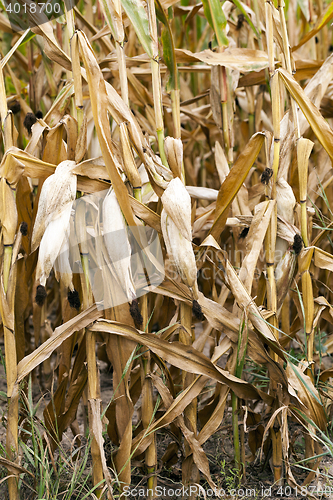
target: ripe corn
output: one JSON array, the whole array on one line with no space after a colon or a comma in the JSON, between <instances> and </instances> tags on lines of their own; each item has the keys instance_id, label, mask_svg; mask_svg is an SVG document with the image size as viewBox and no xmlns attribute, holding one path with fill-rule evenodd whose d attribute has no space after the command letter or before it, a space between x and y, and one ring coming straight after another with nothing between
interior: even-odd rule
<instances>
[{"instance_id":1,"label":"ripe corn","mask_svg":"<svg viewBox=\"0 0 333 500\"><path fill-rule=\"evenodd\" d=\"M131 248L127 232L127 226L115 193L112 187L108 192L103 203L103 231L105 244L116 275L121 286L129 302L131 302L136 298L136 294L131 269Z\"/></svg>"},{"instance_id":2,"label":"ripe corn","mask_svg":"<svg viewBox=\"0 0 333 500\"><path fill-rule=\"evenodd\" d=\"M197 269L192 245L191 222L191 204L190 197L179 178L175 178L169 184L162 197L163 208L161 216L161 224L162 232L168 254L172 258L178 273L181 277L183 281L192 291L194 300L197 300L198 296L197 277Z\"/></svg>"},{"instance_id":3,"label":"ripe corn","mask_svg":"<svg viewBox=\"0 0 333 500\"><path fill-rule=\"evenodd\" d=\"M54 174L47 178L42 187L37 214L32 236L32 252L39 246L39 254L36 275L36 279L41 285L45 286L46 280L63 246L69 226L72 206L76 196L77 178L72 172L76 164L72 161L66 160L58 165Z\"/></svg>"}]
</instances>

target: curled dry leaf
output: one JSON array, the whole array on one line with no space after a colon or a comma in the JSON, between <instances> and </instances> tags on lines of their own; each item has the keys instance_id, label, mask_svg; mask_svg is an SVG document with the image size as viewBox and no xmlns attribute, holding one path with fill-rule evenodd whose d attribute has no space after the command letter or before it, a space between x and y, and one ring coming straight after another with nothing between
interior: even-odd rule
<instances>
[{"instance_id":1,"label":"curled dry leaf","mask_svg":"<svg viewBox=\"0 0 333 500\"><path fill-rule=\"evenodd\" d=\"M132 327L112 321L98 320L91 328L92 331L101 331L118 335L147 346L156 354L167 361L171 364L191 373L204 375L215 379L231 388L236 394L245 399L261 399L260 394L256 388L247 382L236 377L216 366L205 356L190 346L187 346L178 342L174 342L170 343L161 339L157 339L155 335L140 333Z\"/></svg>"}]
</instances>

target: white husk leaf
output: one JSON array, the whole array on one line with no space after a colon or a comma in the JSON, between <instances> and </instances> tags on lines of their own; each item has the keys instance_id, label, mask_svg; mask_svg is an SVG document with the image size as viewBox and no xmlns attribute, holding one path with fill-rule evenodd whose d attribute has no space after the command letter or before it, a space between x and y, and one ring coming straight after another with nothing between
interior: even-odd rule
<instances>
[{"instance_id":1,"label":"white husk leaf","mask_svg":"<svg viewBox=\"0 0 333 500\"><path fill-rule=\"evenodd\" d=\"M104 200L103 205L103 232L105 244L115 272L120 284L124 291L128 300L131 301L136 298L136 294L131 271L131 248L127 232L127 226L114 191L111 187Z\"/></svg>"},{"instance_id":2,"label":"white husk leaf","mask_svg":"<svg viewBox=\"0 0 333 500\"><path fill-rule=\"evenodd\" d=\"M54 265L55 276L58 281L62 279L63 284L72 291L74 290L73 279L73 272L82 272L80 251L77 239L77 232L74 223L74 217L70 217L70 219L60 251ZM78 208L75 202L75 210Z\"/></svg>"},{"instance_id":3,"label":"white husk leaf","mask_svg":"<svg viewBox=\"0 0 333 500\"><path fill-rule=\"evenodd\" d=\"M32 251L36 250L41 241L46 229L49 224L62 214L63 210L66 210L68 203L72 204L76 197L77 181L77 176L71 172L77 164L73 161L67 160L60 163L53 174L46 179L43 185L38 205L38 209L34 226L32 237Z\"/></svg>"},{"instance_id":4,"label":"white husk leaf","mask_svg":"<svg viewBox=\"0 0 333 500\"><path fill-rule=\"evenodd\" d=\"M179 230L184 238L190 242L192 241L191 220L191 200L190 196L181 180L177 177L172 180L163 194L161 198L163 204L163 208L172 220Z\"/></svg>"},{"instance_id":5,"label":"white husk leaf","mask_svg":"<svg viewBox=\"0 0 333 500\"><path fill-rule=\"evenodd\" d=\"M205 187L197 186L186 186L186 189L192 198L210 201L216 201L217 199L218 194L218 190L213 189Z\"/></svg>"},{"instance_id":6,"label":"white husk leaf","mask_svg":"<svg viewBox=\"0 0 333 500\"><path fill-rule=\"evenodd\" d=\"M76 164L72 161L67 160L60 163L57 167L54 174L47 178L43 185L40 197L32 238L32 252L40 245L36 275L36 279L40 284L45 286L46 281L63 245L69 226L72 206L76 196L77 178L72 172Z\"/></svg>"},{"instance_id":7,"label":"white husk leaf","mask_svg":"<svg viewBox=\"0 0 333 500\"><path fill-rule=\"evenodd\" d=\"M191 241L184 238L176 225L164 209L163 208L161 215L161 227L163 236L168 254L176 268L178 273L186 285L193 290L195 299L197 299L197 295L198 291L197 286L197 269Z\"/></svg>"},{"instance_id":8,"label":"white husk leaf","mask_svg":"<svg viewBox=\"0 0 333 500\"><path fill-rule=\"evenodd\" d=\"M276 187L277 212L277 213L288 222L293 224L294 220L294 209L296 204L296 200L292 189L285 179L281 178L277 180Z\"/></svg>"},{"instance_id":9,"label":"white husk leaf","mask_svg":"<svg viewBox=\"0 0 333 500\"><path fill-rule=\"evenodd\" d=\"M67 205L63 208L62 213L48 224L43 236L40 244L36 274L36 279L40 284L44 286L54 264L59 254L65 239L66 233L66 229L68 228L72 207L72 203L67 203Z\"/></svg>"}]
</instances>

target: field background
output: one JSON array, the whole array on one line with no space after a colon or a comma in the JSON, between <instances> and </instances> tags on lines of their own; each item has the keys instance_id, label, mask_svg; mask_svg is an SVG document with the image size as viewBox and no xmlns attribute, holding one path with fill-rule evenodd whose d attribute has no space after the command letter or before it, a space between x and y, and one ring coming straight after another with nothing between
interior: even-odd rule
<instances>
[{"instance_id":1,"label":"field background","mask_svg":"<svg viewBox=\"0 0 333 500\"><path fill-rule=\"evenodd\" d=\"M72 2L53 2L38 16L29 2L30 16L16 16L15 3L0 3L1 69L0 74L1 161L0 170L1 273L0 287L2 387L1 487L9 499L119 498L125 487L139 485L150 489L149 499L158 484L202 485L205 489L255 487L259 498L262 487L304 488L314 485L317 498L332 497L332 442L333 262L332 252L333 204L333 44L332 33L333 3L321 0L241 1L105 0ZM130 258L130 227L132 252L139 249L165 275L158 287L149 286ZM146 247L152 234L157 235L164 264L159 265ZM66 246L70 234L74 250L75 270ZM104 298L104 308L96 306Z\"/></svg>"}]
</instances>

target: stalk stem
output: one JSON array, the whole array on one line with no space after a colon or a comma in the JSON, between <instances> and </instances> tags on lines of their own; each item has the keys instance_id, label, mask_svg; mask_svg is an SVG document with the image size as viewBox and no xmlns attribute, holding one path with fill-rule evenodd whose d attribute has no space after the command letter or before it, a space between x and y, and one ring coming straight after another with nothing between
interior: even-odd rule
<instances>
[{"instance_id":1,"label":"stalk stem","mask_svg":"<svg viewBox=\"0 0 333 500\"><path fill-rule=\"evenodd\" d=\"M240 445L239 438L238 415L238 399L234 392L231 393L232 407L232 421L233 435L234 453L235 461L235 465L239 472L240 474L241 470L241 462Z\"/></svg>"},{"instance_id":2,"label":"stalk stem","mask_svg":"<svg viewBox=\"0 0 333 500\"><path fill-rule=\"evenodd\" d=\"M267 44L269 64L269 71L271 91L273 126L274 137L273 156L273 163L272 167L273 171L271 199L276 199L276 184L279 166L280 140L280 95L278 75L275 70L273 27L273 12L274 6L267 0L265 4L266 22ZM275 253L277 232L277 206L275 205L271 218L265 240L266 262L266 266L268 282L267 291L267 306L274 314L270 321L272 325L274 334L277 339L279 334L277 328L278 324L276 315L277 307L276 284L274 270ZM282 463L282 450L281 433L276 433L271 427L271 437L273 450L272 455L274 475L274 479L279 485L281 481L281 464L277 467L274 465ZM270 381L270 392L276 391L276 382ZM271 354L274 360L278 362L278 356L273 351ZM267 157L268 167L270 161Z\"/></svg>"},{"instance_id":3,"label":"stalk stem","mask_svg":"<svg viewBox=\"0 0 333 500\"><path fill-rule=\"evenodd\" d=\"M5 357L7 385L8 411L8 417L6 437L6 446L7 458L13 462L17 462L18 452L18 405L19 399L18 388L15 384L17 377L17 357L15 333L15 302L13 297L7 297L9 280L13 250L14 236L11 244L4 247L3 280L4 292L0 294L0 309L4 330ZM1 64L0 67L0 115L4 146L5 153L13 144L13 138L12 134L13 130L11 119L8 113L5 84ZM19 500L18 481L18 477L9 470L8 486L9 500ZM15 294L16 282L16 271L12 276L11 291L9 292ZM5 201L3 189L0 194ZM9 313L4 314L4 311L9 309ZM9 243L6 239L4 243Z\"/></svg>"},{"instance_id":4,"label":"stalk stem","mask_svg":"<svg viewBox=\"0 0 333 500\"><path fill-rule=\"evenodd\" d=\"M284 8L285 5L284 0L280 0L278 6L280 17L282 38L283 42L284 54L286 62L287 71L292 75L292 70L290 52L290 48L286 24ZM300 132L298 116L297 111L297 106L295 101L291 96L291 104L296 138L299 139L300 137Z\"/></svg>"},{"instance_id":5,"label":"stalk stem","mask_svg":"<svg viewBox=\"0 0 333 500\"><path fill-rule=\"evenodd\" d=\"M153 55L151 59L152 83L153 97L154 102L155 122L156 130L158 138L158 143L161 160L164 166L168 167L168 164L164 149L164 126L163 115L162 100L161 79L159 61L158 45L157 26L155 5L154 0L147 0L149 26L150 34L152 38L153 51Z\"/></svg>"},{"instance_id":6,"label":"stalk stem","mask_svg":"<svg viewBox=\"0 0 333 500\"><path fill-rule=\"evenodd\" d=\"M186 345L191 345L193 341L192 330L192 310L191 306L182 302L180 306L180 320L184 330L180 330L179 337L180 342ZM193 432L195 437L197 434L197 397L184 409L185 425ZM199 476L199 472L197 467L193 462L191 471L183 468L183 482L189 485L198 482ZM182 376L183 380L183 390L186 389L193 381L196 375L184 372L183 372ZM186 454L191 452L189 444L185 441L185 448Z\"/></svg>"}]
</instances>

